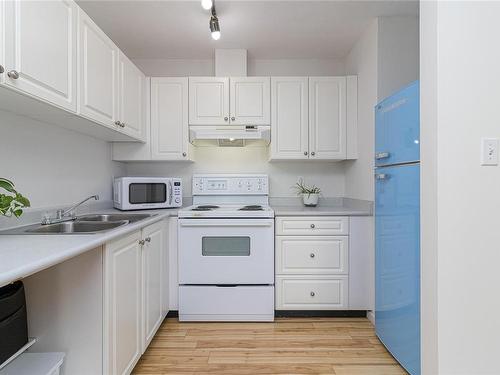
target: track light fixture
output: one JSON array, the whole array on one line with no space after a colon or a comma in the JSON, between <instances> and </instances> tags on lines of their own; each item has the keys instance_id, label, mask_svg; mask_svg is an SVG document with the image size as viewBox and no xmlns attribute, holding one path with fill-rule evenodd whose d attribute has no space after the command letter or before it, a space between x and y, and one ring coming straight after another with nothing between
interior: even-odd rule
<instances>
[{"instance_id":1,"label":"track light fixture","mask_svg":"<svg viewBox=\"0 0 500 375\"><path fill-rule=\"evenodd\" d=\"M211 31L211 35L214 40L219 40L221 35L220 30L220 28L217 16L211 16L211 18L209 22L210 29Z\"/></svg>"},{"instance_id":2,"label":"track light fixture","mask_svg":"<svg viewBox=\"0 0 500 375\"><path fill-rule=\"evenodd\" d=\"M201 3L203 8L207 10L210 9L211 13L211 16L209 22L209 26L211 33L211 37L215 40L219 40L221 36L219 21L216 12L215 7L214 0L202 0Z\"/></svg>"}]
</instances>

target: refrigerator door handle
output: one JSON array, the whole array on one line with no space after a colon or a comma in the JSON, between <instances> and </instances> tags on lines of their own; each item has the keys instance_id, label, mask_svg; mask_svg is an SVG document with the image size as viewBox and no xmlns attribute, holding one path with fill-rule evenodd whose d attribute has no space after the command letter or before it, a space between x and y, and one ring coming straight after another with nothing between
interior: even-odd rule
<instances>
[{"instance_id":1,"label":"refrigerator door handle","mask_svg":"<svg viewBox=\"0 0 500 375\"><path fill-rule=\"evenodd\" d=\"M375 159L377 160L389 158L390 154L389 152L379 152L375 154Z\"/></svg>"},{"instance_id":2,"label":"refrigerator door handle","mask_svg":"<svg viewBox=\"0 0 500 375\"><path fill-rule=\"evenodd\" d=\"M389 179L389 175L384 173L377 173L379 174L375 174L375 179L378 180L387 180Z\"/></svg>"}]
</instances>

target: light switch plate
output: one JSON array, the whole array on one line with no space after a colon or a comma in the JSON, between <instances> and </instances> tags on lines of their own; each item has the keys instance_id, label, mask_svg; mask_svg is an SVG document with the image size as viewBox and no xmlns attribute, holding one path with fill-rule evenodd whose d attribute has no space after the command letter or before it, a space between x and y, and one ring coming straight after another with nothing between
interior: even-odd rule
<instances>
[{"instance_id":1,"label":"light switch plate","mask_svg":"<svg viewBox=\"0 0 500 375\"><path fill-rule=\"evenodd\" d=\"M481 141L481 165L486 166L493 166L498 165L498 154L499 140L496 138L483 138Z\"/></svg>"}]
</instances>

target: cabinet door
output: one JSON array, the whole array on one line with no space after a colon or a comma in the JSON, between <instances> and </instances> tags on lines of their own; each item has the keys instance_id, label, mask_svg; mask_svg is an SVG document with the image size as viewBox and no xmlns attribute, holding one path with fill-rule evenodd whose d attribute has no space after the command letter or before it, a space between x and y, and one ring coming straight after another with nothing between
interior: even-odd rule
<instances>
[{"instance_id":1,"label":"cabinet door","mask_svg":"<svg viewBox=\"0 0 500 375\"><path fill-rule=\"evenodd\" d=\"M166 254L166 237L165 239L166 226L165 222L161 221L145 228L142 236L145 242L142 253L143 277L143 326L144 330L143 339L143 351L145 350L153 338L163 319L163 287L162 283L163 263L163 259Z\"/></svg>"},{"instance_id":2,"label":"cabinet door","mask_svg":"<svg viewBox=\"0 0 500 375\"><path fill-rule=\"evenodd\" d=\"M5 64L5 50L4 52L5 46L4 31L5 27L0 26L0 41L2 41L2 43L0 43L0 84L3 84L5 79L6 74L5 69L6 69ZM4 0L0 0L0 25L5 25L5 21L4 17L5 11L5 2Z\"/></svg>"},{"instance_id":3,"label":"cabinet door","mask_svg":"<svg viewBox=\"0 0 500 375\"><path fill-rule=\"evenodd\" d=\"M119 58L119 113L118 120L121 124L122 131L141 140L145 138L145 127L146 123L145 112L145 97L146 79L144 74L121 52Z\"/></svg>"},{"instance_id":4,"label":"cabinet door","mask_svg":"<svg viewBox=\"0 0 500 375\"><path fill-rule=\"evenodd\" d=\"M346 158L346 77L309 77L309 150L311 159L325 159L340 160Z\"/></svg>"},{"instance_id":5,"label":"cabinet door","mask_svg":"<svg viewBox=\"0 0 500 375\"><path fill-rule=\"evenodd\" d=\"M230 77L230 123L233 125L270 125L270 77Z\"/></svg>"},{"instance_id":6,"label":"cabinet door","mask_svg":"<svg viewBox=\"0 0 500 375\"><path fill-rule=\"evenodd\" d=\"M229 125L229 78L221 77L189 77L189 125Z\"/></svg>"},{"instance_id":7,"label":"cabinet door","mask_svg":"<svg viewBox=\"0 0 500 375\"><path fill-rule=\"evenodd\" d=\"M4 64L5 69L4 78L6 84L36 97L72 111L76 111L76 19L77 7L75 2L64 0L54 1L5 1L5 60ZM9 77L6 72L13 72Z\"/></svg>"},{"instance_id":8,"label":"cabinet door","mask_svg":"<svg viewBox=\"0 0 500 375\"><path fill-rule=\"evenodd\" d=\"M110 127L117 128L114 121L118 121L117 117L118 111L118 56L119 50L114 44L85 13L80 8L79 13L79 67L78 76L79 88L78 113Z\"/></svg>"},{"instance_id":9,"label":"cabinet door","mask_svg":"<svg viewBox=\"0 0 500 375\"><path fill-rule=\"evenodd\" d=\"M138 231L106 245L105 250L105 272L104 305L105 309L104 330L104 374L129 374L132 370L140 357L141 353L141 305L142 301L141 294L141 247L139 243L142 232Z\"/></svg>"},{"instance_id":10,"label":"cabinet door","mask_svg":"<svg viewBox=\"0 0 500 375\"><path fill-rule=\"evenodd\" d=\"M271 145L271 159L308 159L308 77L272 77L271 81L272 93L271 98L272 108Z\"/></svg>"},{"instance_id":11,"label":"cabinet door","mask_svg":"<svg viewBox=\"0 0 500 375\"><path fill-rule=\"evenodd\" d=\"M189 146L188 119L188 79L182 77L178 78L151 78L151 132L152 158L156 160L189 160L188 150Z\"/></svg>"}]
</instances>

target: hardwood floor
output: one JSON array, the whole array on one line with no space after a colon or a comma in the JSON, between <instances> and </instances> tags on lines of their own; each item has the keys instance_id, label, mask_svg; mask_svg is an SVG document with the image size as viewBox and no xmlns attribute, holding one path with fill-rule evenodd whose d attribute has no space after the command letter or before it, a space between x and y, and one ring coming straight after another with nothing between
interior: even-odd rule
<instances>
[{"instance_id":1,"label":"hardwood floor","mask_svg":"<svg viewBox=\"0 0 500 375\"><path fill-rule=\"evenodd\" d=\"M179 323L177 319L167 319L160 328L150 346L137 365L133 373L139 375L168 374L213 374L236 375L283 374L325 374L348 375L387 375L406 374L386 350L375 335L373 327L366 318L281 318L272 323Z\"/></svg>"}]
</instances>

